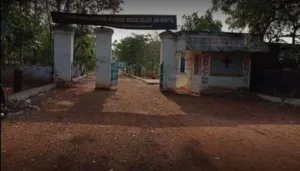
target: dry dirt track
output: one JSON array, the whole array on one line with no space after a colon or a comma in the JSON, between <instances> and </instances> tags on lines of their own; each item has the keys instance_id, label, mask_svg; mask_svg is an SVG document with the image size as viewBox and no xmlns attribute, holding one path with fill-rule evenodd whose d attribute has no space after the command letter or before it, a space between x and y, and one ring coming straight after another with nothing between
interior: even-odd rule
<instances>
[{"instance_id":1,"label":"dry dirt track","mask_svg":"<svg viewBox=\"0 0 300 171\"><path fill-rule=\"evenodd\" d=\"M210 97L193 97L169 93L165 94L160 93L157 86L150 86L136 80L125 78L121 78L116 89L108 91L94 91L94 81L92 77L87 82L79 84L70 89L57 89L43 96L33 98L33 102L41 105L41 111L32 113L18 119L14 122L7 120L2 124L1 161L3 171L19 170L36 171L56 170L61 171L71 170L122 171L178 171L251 170L264 170L268 171L285 170L300 170L300 110L283 107L250 100Z\"/></svg>"}]
</instances>

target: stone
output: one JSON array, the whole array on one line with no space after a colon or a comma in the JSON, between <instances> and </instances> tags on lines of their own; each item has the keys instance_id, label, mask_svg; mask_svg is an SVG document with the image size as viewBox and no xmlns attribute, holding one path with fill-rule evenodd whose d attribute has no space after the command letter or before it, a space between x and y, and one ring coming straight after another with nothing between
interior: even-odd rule
<instances>
[{"instance_id":1,"label":"stone","mask_svg":"<svg viewBox=\"0 0 300 171\"><path fill-rule=\"evenodd\" d=\"M218 157L213 158L216 160L220 160L220 157L216 156Z\"/></svg>"}]
</instances>

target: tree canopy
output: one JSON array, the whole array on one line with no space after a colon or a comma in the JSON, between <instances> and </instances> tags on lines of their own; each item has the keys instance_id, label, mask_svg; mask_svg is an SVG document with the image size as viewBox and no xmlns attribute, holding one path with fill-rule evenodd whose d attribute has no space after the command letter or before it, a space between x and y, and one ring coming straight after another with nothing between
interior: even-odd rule
<instances>
[{"instance_id":1,"label":"tree canopy","mask_svg":"<svg viewBox=\"0 0 300 171\"><path fill-rule=\"evenodd\" d=\"M190 31L205 32L220 32L222 27L222 22L218 20L214 20L213 18L212 11L208 10L207 10L205 14L203 16L199 17L197 12L195 12L190 15L183 15L184 25L182 26L182 30Z\"/></svg>"},{"instance_id":2,"label":"tree canopy","mask_svg":"<svg viewBox=\"0 0 300 171\"><path fill-rule=\"evenodd\" d=\"M142 68L143 68L150 71L158 71L159 62L160 56L160 41L157 34L151 35L150 34L144 35L132 34L132 35L124 38L118 41L114 42L114 54L120 62L124 62L129 70L128 72L132 72L136 75L141 76L141 72Z\"/></svg>"},{"instance_id":3,"label":"tree canopy","mask_svg":"<svg viewBox=\"0 0 300 171\"><path fill-rule=\"evenodd\" d=\"M285 67L290 66L291 68L300 69L300 50L298 46L295 46L295 44L299 44L300 36L300 0L212 0L213 5L212 10L216 11L220 10L229 16L226 20L226 22L229 26L230 29L238 29L242 30L248 27L250 35L254 35L259 37L261 41L275 42L280 43L285 42L282 38L291 38L292 40L293 47L284 45L281 50L279 57L280 60Z\"/></svg>"},{"instance_id":4,"label":"tree canopy","mask_svg":"<svg viewBox=\"0 0 300 171\"><path fill-rule=\"evenodd\" d=\"M69 12L88 13L95 14L104 12L107 13L117 13L123 9L119 6L124 2L121 0L61 0L3 0L1 3L1 65L5 67L6 63L10 63L11 61L18 62L22 65L25 63L51 65L53 62L53 50L52 29L53 25L50 13L52 11ZM94 49L94 42L92 34L92 26L75 25L74 58L78 64L79 63L91 66L92 58L95 58L94 51L90 49Z\"/></svg>"},{"instance_id":5,"label":"tree canopy","mask_svg":"<svg viewBox=\"0 0 300 171\"><path fill-rule=\"evenodd\" d=\"M292 44L296 43L299 38L300 34L300 0L212 0L213 6L212 10L216 11L220 10L229 16L226 21L230 29L242 29L249 28L249 32L253 34L258 35L261 40L265 40L278 42L281 38L286 37L292 38Z\"/></svg>"}]
</instances>

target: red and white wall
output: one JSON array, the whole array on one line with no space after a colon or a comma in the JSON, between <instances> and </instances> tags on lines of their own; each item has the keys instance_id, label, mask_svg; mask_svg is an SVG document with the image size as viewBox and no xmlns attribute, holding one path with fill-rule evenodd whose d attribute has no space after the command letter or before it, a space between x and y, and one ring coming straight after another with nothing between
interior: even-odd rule
<instances>
[{"instance_id":1,"label":"red and white wall","mask_svg":"<svg viewBox=\"0 0 300 171\"><path fill-rule=\"evenodd\" d=\"M173 89L184 89L191 92L195 93L199 93L204 90L208 88L228 88L232 89L243 88L249 88L250 84L251 57L246 53L241 55L240 57L243 58L242 72L242 76L218 76L211 74L211 64L212 66L211 59L212 57L211 52L203 52L192 50L183 51L185 59L185 72L183 73L180 72L180 55L176 56L177 65L176 69L177 73L172 75L173 79ZM195 67L196 56L201 57L199 65L201 65L199 74L195 74Z\"/></svg>"}]
</instances>

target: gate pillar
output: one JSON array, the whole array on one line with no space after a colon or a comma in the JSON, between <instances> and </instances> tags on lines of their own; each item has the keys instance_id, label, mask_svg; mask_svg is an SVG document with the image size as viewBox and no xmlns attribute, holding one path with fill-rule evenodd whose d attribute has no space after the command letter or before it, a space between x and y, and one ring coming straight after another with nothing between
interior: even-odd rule
<instances>
[{"instance_id":1,"label":"gate pillar","mask_svg":"<svg viewBox=\"0 0 300 171\"><path fill-rule=\"evenodd\" d=\"M161 44L160 57L160 89L161 91L165 91L171 89L175 89L176 87L176 73L177 75L176 68L176 43L174 35L171 31L167 31L160 33Z\"/></svg>"},{"instance_id":2,"label":"gate pillar","mask_svg":"<svg viewBox=\"0 0 300 171\"><path fill-rule=\"evenodd\" d=\"M107 89L111 88L111 72L112 52L112 40L113 30L109 28L105 28L101 27L99 28L95 28L94 31L96 35L96 88L100 88Z\"/></svg>"},{"instance_id":3,"label":"gate pillar","mask_svg":"<svg viewBox=\"0 0 300 171\"><path fill-rule=\"evenodd\" d=\"M62 81L66 84L69 85L71 84L72 74L73 53L74 33L74 31L72 27L57 25L53 27L54 49L54 74L53 72L56 81Z\"/></svg>"}]
</instances>

